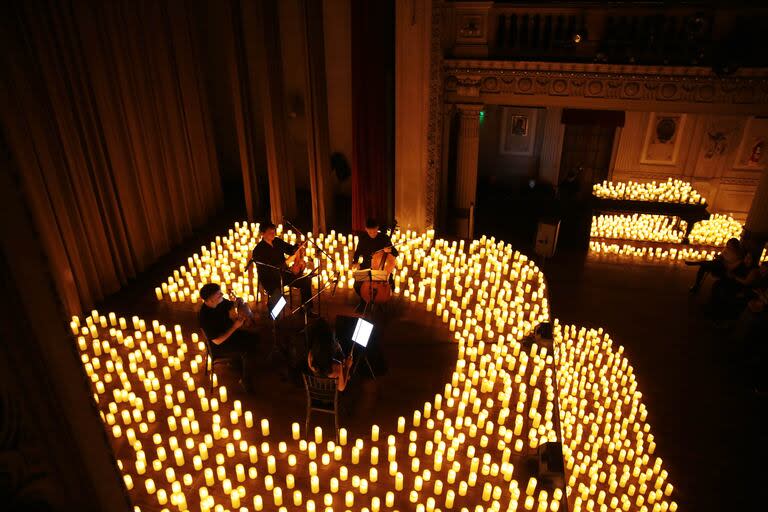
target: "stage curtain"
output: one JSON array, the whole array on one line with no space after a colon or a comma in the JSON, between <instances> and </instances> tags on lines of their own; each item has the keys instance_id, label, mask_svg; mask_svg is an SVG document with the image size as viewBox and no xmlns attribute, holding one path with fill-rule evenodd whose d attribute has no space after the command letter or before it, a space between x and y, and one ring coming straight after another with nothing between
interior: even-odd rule
<instances>
[{"instance_id":1,"label":"stage curtain","mask_svg":"<svg viewBox=\"0 0 768 512\"><path fill-rule=\"evenodd\" d=\"M388 194L386 163L389 159L386 146L387 104L385 100L387 78L384 63L390 60L386 23L382 22L386 17L386 2L363 2L353 1L351 5L352 37L352 105L353 127L352 182L352 230L363 230L367 217L373 217L386 222Z\"/></svg>"},{"instance_id":2,"label":"stage curtain","mask_svg":"<svg viewBox=\"0 0 768 512\"><path fill-rule=\"evenodd\" d=\"M195 39L187 7L183 1L90 1L13 2L2 8L0 27L2 34L2 73L0 99L2 126L38 232L44 244L52 273L67 313L78 314L117 289L206 221L221 202L221 188Z\"/></svg>"}]
</instances>

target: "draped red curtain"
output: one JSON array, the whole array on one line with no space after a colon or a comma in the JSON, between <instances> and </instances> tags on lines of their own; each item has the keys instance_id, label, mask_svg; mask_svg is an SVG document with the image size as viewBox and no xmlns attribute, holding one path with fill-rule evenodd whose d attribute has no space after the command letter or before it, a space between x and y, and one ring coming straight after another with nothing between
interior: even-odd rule
<instances>
[{"instance_id":1,"label":"draped red curtain","mask_svg":"<svg viewBox=\"0 0 768 512\"><path fill-rule=\"evenodd\" d=\"M363 230L367 216L386 221L388 211L389 185L387 175L387 163L390 159L387 144L387 77L385 65L391 58L391 36L386 32L391 29L386 21L389 16L387 2L352 1L351 6L352 38L352 105L353 127L352 182L352 230Z\"/></svg>"},{"instance_id":2,"label":"draped red curtain","mask_svg":"<svg viewBox=\"0 0 768 512\"><path fill-rule=\"evenodd\" d=\"M46 249L51 271L67 312L77 315L123 284L201 225L221 202L221 187L192 24L183 0L113 1L17 1L0 15L2 74L0 81L0 120L38 231Z\"/></svg>"}]
</instances>

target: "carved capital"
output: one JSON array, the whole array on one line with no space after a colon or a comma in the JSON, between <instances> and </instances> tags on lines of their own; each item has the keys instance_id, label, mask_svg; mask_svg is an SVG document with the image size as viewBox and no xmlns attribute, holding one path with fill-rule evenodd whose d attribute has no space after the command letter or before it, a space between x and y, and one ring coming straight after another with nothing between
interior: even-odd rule
<instances>
[{"instance_id":1,"label":"carved capital","mask_svg":"<svg viewBox=\"0 0 768 512\"><path fill-rule=\"evenodd\" d=\"M461 96L476 97L480 96L482 77L481 75L463 74L455 75L455 91Z\"/></svg>"}]
</instances>

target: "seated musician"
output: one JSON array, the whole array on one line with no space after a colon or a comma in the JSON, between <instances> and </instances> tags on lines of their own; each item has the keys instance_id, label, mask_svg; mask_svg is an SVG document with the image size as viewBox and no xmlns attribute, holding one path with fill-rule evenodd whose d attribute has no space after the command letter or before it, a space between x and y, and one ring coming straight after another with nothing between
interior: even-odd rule
<instances>
[{"instance_id":1,"label":"seated musician","mask_svg":"<svg viewBox=\"0 0 768 512\"><path fill-rule=\"evenodd\" d=\"M247 367L251 365L251 356L256 348L256 338L254 334L240 330L246 319L246 315L239 315L233 320L231 313L236 303L224 298L220 286L214 283L207 283L200 290L200 296L203 302L198 315L200 326L209 342L213 357L237 354L243 356L242 378L240 382L247 392L251 390L250 373Z\"/></svg>"},{"instance_id":2,"label":"seated musician","mask_svg":"<svg viewBox=\"0 0 768 512\"><path fill-rule=\"evenodd\" d=\"M311 345L307 361L309 367L313 374L320 377L337 378L337 389L343 392L349 380L353 359L351 354L345 357L341 346L334 338L331 328L324 319L320 319L312 325L310 333Z\"/></svg>"},{"instance_id":3,"label":"seated musician","mask_svg":"<svg viewBox=\"0 0 768 512\"><path fill-rule=\"evenodd\" d=\"M298 250L298 246L290 244L280 238L276 237L276 226L270 222L260 225L261 241L253 248L251 262L255 264L258 270L260 283L269 296L280 289L282 277L282 284L291 286L300 290L302 303L306 305L308 315L314 318L318 316L313 311L312 302L308 302L312 296L310 276L298 276L288 271L285 264L285 255L291 256Z\"/></svg>"},{"instance_id":4,"label":"seated musician","mask_svg":"<svg viewBox=\"0 0 768 512\"><path fill-rule=\"evenodd\" d=\"M371 268L371 262L374 254L379 251L390 254L396 257L398 254L397 250L393 245L389 236L379 230L379 224L374 218L369 218L366 222L365 233L359 237L358 244L353 256L354 262L359 262L361 257L363 261L359 263L359 269L367 269ZM358 295L360 295L360 289L363 283L358 281L354 283L354 288ZM394 278L390 275L390 285L394 290ZM362 305L362 300L358 307Z\"/></svg>"}]
</instances>

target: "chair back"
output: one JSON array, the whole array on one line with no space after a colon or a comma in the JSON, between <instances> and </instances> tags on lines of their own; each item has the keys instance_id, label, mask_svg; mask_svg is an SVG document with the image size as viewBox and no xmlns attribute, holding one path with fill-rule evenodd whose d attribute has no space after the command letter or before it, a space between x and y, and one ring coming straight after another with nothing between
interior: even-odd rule
<instances>
[{"instance_id":1,"label":"chair back","mask_svg":"<svg viewBox=\"0 0 768 512\"><path fill-rule=\"evenodd\" d=\"M206 349L206 366L208 363L209 357L212 362L213 358L212 345L210 340L201 328L199 331L200 336L204 341Z\"/></svg>"},{"instance_id":2,"label":"chair back","mask_svg":"<svg viewBox=\"0 0 768 512\"><path fill-rule=\"evenodd\" d=\"M318 408L314 404L318 403L327 405L336 403L338 395L337 382L337 378L320 377L305 373L304 372L303 377L308 401L313 408Z\"/></svg>"}]
</instances>

